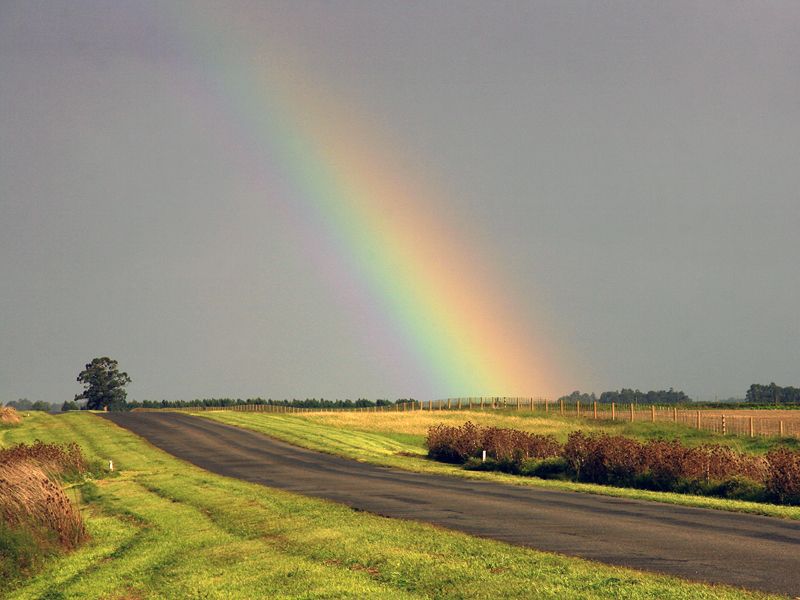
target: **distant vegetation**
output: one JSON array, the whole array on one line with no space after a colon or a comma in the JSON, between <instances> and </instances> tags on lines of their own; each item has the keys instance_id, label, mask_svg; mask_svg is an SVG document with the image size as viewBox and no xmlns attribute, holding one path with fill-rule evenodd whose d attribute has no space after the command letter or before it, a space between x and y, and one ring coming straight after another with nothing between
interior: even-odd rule
<instances>
[{"instance_id":1,"label":"distant vegetation","mask_svg":"<svg viewBox=\"0 0 800 600\"><path fill-rule=\"evenodd\" d=\"M227 407L243 405L261 405L286 406L308 408L349 408L387 406L395 403L387 399L370 400L361 398L356 400L347 399L343 400L330 400L321 398L281 400L256 398L247 399L217 398L210 399L180 400L173 401L165 400L156 401L152 400L134 401L125 403L124 410L130 410L136 408L180 408L203 407ZM414 399L399 399L396 403L413 403Z\"/></svg>"},{"instance_id":2,"label":"distant vegetation","mask_svg":"<svg viewBox=\"0 0 800 600\"><path fill-rule=\"evenodd\" d=\"M14 401L7 402L5 406L15 409L18 411L27 411L32 410L37 411L54 412L58 410L57 406L43 401L38 401L32 402L25 398Z\"/></svg>"},{"instance_id":3,"label":"distant vegetation","mask_svg":"<svg viewBox=\"0 0 800 600\"><path fill-rule=\"evenodd\" d=\"M571 404L578 402L589 404L594 402L605 403L659 405L674 405L695 404L689 396L682 391L672 389L643 392L637 389L623 389L616 391L609 391L601 393L599 397L592 393L583 393L577 390L558 399ZM702 402L706 406L723 406L738 402L750 407L783 407L800 405L800 388L788 386L782 387L770 382L770 385L752 384L746 393L744 398L737 398L733 397L712 402Z\"/></svg>"},{"instance_id":4,"label":"distant vegetation","mask_svg":"<svg viewBox=\"0 0 800 600\"><path fill-rule=\"evenodd\" d=\"M674 389L643 392L636 390L624 388L618 391L610 391L601 393L598 399L594 393L589 394L576 391L559 399L569 403L579 402L584 403L592 403L596 401L600 403L637 404L667 405L682 404L687 404L692 401L684 392L672 390Z\"/></svg>"},{"instance_id":5,"label":"distant vegetation","mask_svg":"<svg viewBox=\"0 0 800 600\"><path fill-rule=\"evenodd\" d=\"M800 404L800 388L793 387L789 386L785 387L777 386L774 382L767 385L763 385L755 384L751 385L746 395L746 401L749 404L762 405L777 405Z\"/></svg>"}]
</instances>

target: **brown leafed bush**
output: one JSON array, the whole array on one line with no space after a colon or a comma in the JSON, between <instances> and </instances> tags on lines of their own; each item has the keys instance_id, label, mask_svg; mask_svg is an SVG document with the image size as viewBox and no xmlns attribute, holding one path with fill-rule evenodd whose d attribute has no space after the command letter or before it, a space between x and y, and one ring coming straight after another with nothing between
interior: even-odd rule
<instances>
[{"instance_id":1,"label":"brown leafed bush","mask_svg":"<svg viewBox=\"0 0 800 600\"><path fill-rule=\"evenodd\" d=\"M441 424L429 428L426 444L431 457L441 461L460 463L466 462L469 458L479 456L484 449L489 457L502 461L520 461L531 458L545 458L559 455L562 446L551 436L543 436L513 429L477 426L470 421L461 426L449 426Z\"/></svg>"},{"instance_id":2,"label":"brown leafed bush","mask_svg":"<svg viewBox=\"0 0 800 600\"><path fill-rule=\"evenodd\" d=\"M481 449L481 429L470 421L460 427L441 424L429 428L427 439L427 445L430 457L444 462L463 463L470 457L476 455Z\"/></svg>"},{"instance_id":3,"label":"brown leafed bush","mask_svg":"<svg viewBox=\"0 0 800 600\"><path fill-rule=\"evenodd\" d=\"M440 425L430 428L428 438L429 455L439 460L463 463L485 451L496 463L479 463L481 468L509 470L515 472L538 473L536 466L519 468L526 459L563 458L563 473L579 481L671 491L712 494L749 499L772 499L783 503L800 504L800 452L784 449L774 450L765 457L737 452L726 446L710 444L689 448L677 440L651 440L645 443L629 438L604 434L587 435L580 431L572 432L563 446L550 436L543 436L517 430L491 427L482 428L469 422L460 427Z\"/></svg>"},{"instance_id":4,"label":"brown leafed bush","mask_svg":"<svg viewBox=\"0 0 800 600\"><path fill-rule=\"evenodd\" d=\"M765 458L769 465L769 475L766 483L768 491L783 503L790 504L800 504L800 452L790 450L786 448L781 448L770 451Z\"/></svg>"},{"instance_id":5,"label":"brown leafed bush","mask_svg":"<svg viewBox=\"0 0 800 600\"><path fill-rule=\"evenodd\" d=\"M12 407L0 407L0 424L15 425L21 423L21 419L17 411Z\"/></svg>"},{"instance_id":6,"label":"brown leafed bush","mask_svg":"<svg viewBox=\"0 0 800 600\"><path fill-rule=\"evenodd\" d=\"M595 436L588 436L579 430L570 434L563 450L563 456L574 473L577 479L597 483L621 483L628 484L643 471L641 445L635 440L618 436L601 435Z\"/></svg>"},{"instance_id":7,"label":"brown leafed bush","mask_svg":"<svg viewBox=\"0 0 800 600\"><path fill-rule=\"evenodd\" d=\"M488 455L497 460L519 462L531 458L542 459L558 455L561 450L561 445L551 436L544 436L507 428L488 427L482 430L482 449L486 450Z\"/></svg>"},{"instance_id":8,"label":"brown leafed bush","mask_svg":"<svg viewBox=\"0 0 800 600\"><path fill-rule=\"evenodd\" d=\"M25 530L31 533L45 546L54 541L63 548L70 549L75 547L87 537L80 513L69 500L61 486L48 477L43 468L26 460L0 463L0 517L4 526L13 529ZM55 540L47 540L52 536Z\"/></svg>"},{"instance_id":9,"label":"brown leafed bush","mask_svg":"<svg viewBox=\"0 0 800 600\"><path fill-rule=\"evenodd\" d=\"M686 447L677 440L651 440L645 443L621 436L598 435L588 436L579 431L571 433L564 449L564 456L577 479L590 482L645 486L666 490L674 489L679 482L705 484L724 481L734 478L744 478L763 485L767 478L769 469L768 461L763 457L738 453L727 447L719 445L706 445L695 447Z\"/></svg>"},{"instance_id":10,"label":"brown leafed bush","mask_svg":"<svg viewBox=\"0 0 800 600\"><path fill-rule=\"evenodd\" d=\"M640 452L643 471L647 470L650 474L650 478L655 487L663 489L671 489L680 479L693 481L707 478L707 471L702 453L696 448L688 448L684 446L677 440L670 441L658 439L649 441L641 447Z\"/></svg>"}]
</instances>

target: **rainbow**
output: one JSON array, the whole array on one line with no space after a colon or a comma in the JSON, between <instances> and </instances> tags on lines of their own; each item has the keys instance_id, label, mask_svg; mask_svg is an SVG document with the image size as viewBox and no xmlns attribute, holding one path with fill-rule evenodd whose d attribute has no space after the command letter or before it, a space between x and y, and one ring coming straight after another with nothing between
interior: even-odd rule
<instances>
[{"instance_id":1,"label":"rainbow","mask_svg":"<svg viewBox=\"0 0 800 600\"><path fill-rule=\"evenodd\" d=\"M307 250L320 269L338 285L364 287L371 300L374 326L382 329L381 340L399 340L427 381L423 387L444 396L476 396L483 395L538 396L553 394L559 377L544 342L521 336L518 318L530 312L501 299L508 286L496 279L496 271L476 258L470 248L444 219L434 217L428 208L436 196L432 185L424 185L393 167L392 148L317 80L301 71L280 54L281 61L262 59L260 69L242 65L240 57L221 54L219 40L246 51L248 57L274 57L278 55L253 36L247 39L248 23L242 17L228 29L238 32L236 39L226 38L217 22L221 14L205 15L195 9L171 18L203 73L202 83L193 83L193 94L213 97L218 120L227 122L232 140L247 156L247 177L267 186L265 172L280 171L280 179L292 190L294 223L317 245Z\"/></svg>"}]
</instances>

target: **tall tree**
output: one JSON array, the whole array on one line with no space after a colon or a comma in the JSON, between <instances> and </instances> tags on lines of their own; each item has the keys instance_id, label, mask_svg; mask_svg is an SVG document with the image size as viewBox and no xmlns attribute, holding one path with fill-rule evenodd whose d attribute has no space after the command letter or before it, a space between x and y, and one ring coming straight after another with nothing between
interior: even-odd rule
<instances>
[{"instance_id":1,"label":"tall tree","mask_svg":"<svg viewBox=\"0 0 800 600\"><path fill-rule=\"evenodd\" d=\"M126 392L123 387L132 381L127 373L118 371L118 362L108 357L102 357L93 359L77 377L77 381L85 385L85 390L80 394L75 396L75 400L87 399L86 407L90 410L124 409L125 405Z\"/></svg>"}]
</instances>

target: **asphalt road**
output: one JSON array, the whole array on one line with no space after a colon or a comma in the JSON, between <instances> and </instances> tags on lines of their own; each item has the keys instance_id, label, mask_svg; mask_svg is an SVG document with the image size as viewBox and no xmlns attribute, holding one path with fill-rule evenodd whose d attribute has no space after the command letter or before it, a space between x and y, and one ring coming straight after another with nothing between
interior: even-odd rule
<instances>
[{"instance_id":1,"label":"asphalt road","mask_svg":"<svg viewBox=\"0 0 800 600\"><path fill-rule=\"evenodd\" d=\"M513 544L692 579L800 596L800 522L750 515L593 495L465 480L459 478L413 473L371 465L300 448L263 435L201 418L176 413L136 412L103 415L175 456L215 473L328 500L389 517L411 519Z\"/></svg>"}]
</instances>

